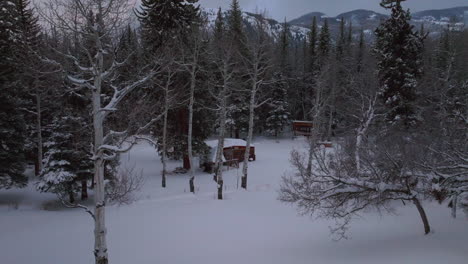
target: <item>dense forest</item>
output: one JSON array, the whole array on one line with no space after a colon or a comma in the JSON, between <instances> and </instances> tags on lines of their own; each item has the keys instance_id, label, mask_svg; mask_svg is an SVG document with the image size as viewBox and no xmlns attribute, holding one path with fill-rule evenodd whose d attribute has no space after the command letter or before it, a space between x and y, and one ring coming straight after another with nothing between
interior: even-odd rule
<instances>
[{"instance_id":1,"label":"dense forest","mask_svg":"<svg viewBox=\"0 0 468 264\"><path fill-rule=\"evenodd\" d=\"M397 200L416 204L426 234L430 232L430 226L420 200L450 201L452 215L456 217L456 209L468 207L468 30L448 27L440 32L429 32L424 27L416 28L410 23L411 14L400 0L385 0L380 4L391 12L391 17L382 21L371 37L342 18L337 32L331 31L327 20L314 18L304 39L292 34L289 23L283 22L279 36L272 34L269 20L262 14L255 14L255 19L247 21L237 0L233 0L229 10L219 10L213 22L198 4L198 0L142 0L140 6L133 7L125 0L48 0L35 7L27 0L2 0L0 6L0 189L26 186L25 167L33 163L39 180L37 191L56 193L66 206L81 207L76 200L87 200L89 187L94 191L95 210L86 209L96 222L96 263L107 263L106 233L104 217L106 203L133 189L137 183L118 177L119 156L141 141L149 141L160 155L163 165L161 186L170 185L165 165L168 160L185 160L191 178L187 185L193 193L196 189L194 157L206 155L208 147L204 142L209 138L218 138L215 176L218 198L223 199L222 141L226 138L243 138L249 149L255 134L277 138L289 137L292 120L313 121L307 152L292 151L290 161L296 172L283 177L279 200L297 205L301 212L339 220L335 233L345 237L346 226L356 212L370 208L387 209L389 202ZM247 189L249 156L247 151L242 162L242 187ZM332 141L336 150L332 156L321 144Z\"/></svg>"}]
</instances>

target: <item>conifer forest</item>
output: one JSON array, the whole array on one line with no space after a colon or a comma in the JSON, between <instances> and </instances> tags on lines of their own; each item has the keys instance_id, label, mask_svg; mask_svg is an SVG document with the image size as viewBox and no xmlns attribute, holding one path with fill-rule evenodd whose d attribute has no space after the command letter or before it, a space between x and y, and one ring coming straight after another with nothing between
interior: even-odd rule
<instances>
[{"instance_id":1,"label":"conifer forest","mask_svg":"<svg viewBox=\"0 0 468 264\"><path fill-rule=\"evenodd\" d=\"M424 11L409 9L410 0L372 0L368 10L358 9L334 17L314 12L295 19L276 20L269 15L268 8L251 10L253 0L220 0L217 8L208 7L207 0L0 0L0 263L8 264L221 263L292 263L366 263L460 264L468 262L468 6ZM313 0L303 11L315 11Z\"/></svg>"}]
</instances>

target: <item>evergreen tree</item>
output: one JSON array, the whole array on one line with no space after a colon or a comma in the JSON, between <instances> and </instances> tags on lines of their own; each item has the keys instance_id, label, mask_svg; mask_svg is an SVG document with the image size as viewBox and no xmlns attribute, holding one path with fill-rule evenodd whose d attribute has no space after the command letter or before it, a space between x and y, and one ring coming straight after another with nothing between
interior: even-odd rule
<instances>
[{"instance_id":1,"label":"evergreen tree","mask_svg":"<svg viewBox=\"0 0 468 264\"><path fill-rule=\"evenodd\" d=\"M281 71L282 69L283 74L287 75L289 74L290 66L289 59L290 37L290 32L289 25L285 20L283 24L282 30L280 34L279 46L280 54L279 52L280 59L279 64Z\"/></svg>"},{"instance_id":2,"label":"evergreen tree","mask_svg":"<svg viewBox=\"0 0 468 264\"><path fill-rule=\"evenodd\" d=\"M81 182L83 179L87 180L92 173L93 164L90 153L88 151L91 137L87 123L83 118L66 114L62 114L54 119L53 123L50 126L51 135L49 139L45 144L47 148L44 159L44 168L41 174L41 179L37 186L38 190L42 192L49 192L54 193L63 198L67 196L70 203L75 203L75 194L81 190Z\"/></svg>"},{"instance_id":3,"label":"evergreen tree","mask_svg":"<svg viewBox=\"0 0 468 264\"><path fill-rule=\"evenodd\" d=\"M234 86L235 85L236 96L231 97L231 101L230 104L232 105L230 113L232 129L233 134L231 136L239 139L241 132L246 132L248 128L248 118L249 114L247 93L242 92L247 90L247 75L244 58L248 58L247 38L245 33L242 12L238 0L232 0L230 10L228 10L226 19L227 25L227 37L232 49L236 55L234 59L236 69Z\"/></svg>"},{"instance_id":4,"label":"evergreen tree","mask_svg":"<svg viewBox=\"0 0 468 264\"><path fill-rule=\"evenodd\" d=\"M268 111L266 121L266 125L268 132L272 134L276 137L281 133L284 127L288 124L290 119L289 106L287 99L287 91L288 87L287 83L281 73L277 72L275 75L275 83L273 84L272 91L271 100L267 106Z\"/></svg>"},{"instance_id":5,"label":"evergreen tree","mask_svg":"<svg viewBox=\"0 0 468 264\"><path fill-rule=\"evenodd\" d=\"M18 48L21 44L21 32L19 26L17 9L14 2L7 0L0 1L0 103L0 188L9 188L13 186L25 186L27 179L23 174L25 161L24 152L25 138L26 130L22 113L20 112L21 102L20 94L22 89L18 82L19 74Z\"/></svg>"},{"instance_id":6,"label":"evergreen tree","mask_svg":"<svg viewBox=\"0 0 468 264\"><path fill-rule=\"evenodd\" d=\"M343 58L345 46L346 45L345 26L345 22L344 18L341 18L340 23L339 31L339 35L336 46L336 55L338 60L340 60Z\"/></svg>"},{"instance_id":7,"label":"evergreen tree","mask_svg":"<svg viewBox=\"0 0 468 264\"><path fill-rule=\"evenodd\" d=\"M196 6L198 0L142 0L141 5L141 9L136 11L137 16L140 21L141 25L142 36L145 48L150 51L154 52L161 47L168 41L179 35L185 35L193 22L199 15L199 6Z\"/></svg>"},{"instance_id":8,"label":"evergreen tree","mask_svg":"<svg viewBox=\"0 0 468 264\"><path fill-rule=\"evenodd\" d=\"M331 39L330 34L329 28L328 21L329 20L325 19L324 24L322 28L319 36L318 51L319 55L322 59L322 60L327 58L329 54L330 50Z\"/></svg>"},{"instance_id":9,"label":"evergreen tree","mask_svg":"<svg viewBox=\"0 0 468 264\"><path fill-rule=\"evenodd\" d=\"M18 23L22 38L26 45L28 45L30 50L27 52L33 51L37 51L38 46L40 45L41 37L41 29L38 23L38 19L30 8L31 2L27 0L16 0L16 5L18 17Z\"/></svg>"},{"instance_id":10,"label":"evergreen tree","mask_svg":"<svg viewBox=\"0 0 468 264\"><path fill-rule=\"evenodd\" d=\"M422 74L422 53L423 43L420 35L413 31L413 26L410 24L411 16L409 11L404 11L401 5L401 0L386 0L381 2L381 6L387 9L391 9L391 17L380 25L375 31L377 39L374 51L377 57L378 63L379 78L381 89L380 96L383 102L388 109L386 118L391 124L400 123L407 127L415 124L418 119L418 114L414 106L417 96L417 90L418 80Z\"/></svg>"},{"instance_id":11,"label":"evergreen tree","mask_svg":"<svg viewBox=\"0 0 468 264\"><path fill-rule=\"evenodd\" d=\"M246 36L244 30L242 11L239 4L238 0L232 0L231 4L230 9L227 14L227 26L228 24L227 32L233 44L235 49L242 54L245 54L247 48L245 47L246 43Z\"/></svg>"},{"instance_id":12,"label":"evergreen tree","mask_svg":"<svg viewBox=\"0 0 468 264\"><path fill-rule=\"evenodd\" d=\"M317 56L317 20L315 16L314 15L309 36L309 47L310 65L310 69L312 70L316 68Z\"/></svg>"},{"instance_id":13,"label":"evergreen tree","mask_svg":"<svg viewBox=\"0 0 468 264\"><path fill-rule=\"evenodd\" d=\"M361 29L360 33L358 46L356 58L356 69L358 73L362 71L363 64L365 51L366 47L365 44L365 40L364 31Z\"/></svg>"}]
</instances>

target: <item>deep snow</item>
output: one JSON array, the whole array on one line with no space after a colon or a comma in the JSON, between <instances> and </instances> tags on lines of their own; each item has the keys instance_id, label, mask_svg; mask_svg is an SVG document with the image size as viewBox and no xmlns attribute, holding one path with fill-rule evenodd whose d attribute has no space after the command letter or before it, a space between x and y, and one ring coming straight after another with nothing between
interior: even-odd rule
<instances>
[{"instance_id":1,"label":"deep snow","mask_svg":"<svg viewBox=\"0 0 468 264\"><path fill-rule=\"evenodd\" d=\"M257 160L251 164L249 172L249 192L237 189L240 170L232 169L225 174L225 201L215 200L216 186L211 175L200 172L196 175L197 195L188 194L188 175L169 175L167 189L160 188L160 179L161 164L153 148L143 143L136 146L129 154L122 157L123 165L134 165L137 170L142 170L146 180L138 201L128 206L113 206L107 208L108 243L111 264L196 263L208 264L213 263L233 264L248 263L263 264L290 263L294 264L311 263L357 263L466 264L468 260L468 220L461 211L458 219L451 219L448 208L435 204L425 204L434 233L424 237L421 221L415 208L411 205L398 207L397 214L380 216L375 213L367 213L353 222L350 232L351 240L332 242L328 227L334 222L298 216L294 208L277 201L277 190L282 174L289 170L289 153L292 148L301 148L302 140L283 140L279 143L272 140L260 139L255 141ZM56 203L54 195L37 193L31 183L25 190L0 190L0 264L49 264L58 263L74 264L93 263L93 224L90 217L80 209L65 209ZM177 162L170 162L171 169L181 165Z\"/></svg>"}]
</instances>

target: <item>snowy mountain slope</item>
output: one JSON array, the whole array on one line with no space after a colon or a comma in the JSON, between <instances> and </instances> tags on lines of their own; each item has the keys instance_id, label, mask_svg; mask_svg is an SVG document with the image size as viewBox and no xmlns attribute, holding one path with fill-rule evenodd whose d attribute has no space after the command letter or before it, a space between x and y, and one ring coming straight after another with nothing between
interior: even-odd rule
<instances>
[{"instance_id":1,"label":"snowy mountain slope","mask_svg":"<svg viewBox=\"0 0 468 264\"><path fill-rule=\"evenodd\" d=\"M320 28L326 18L328 22L332 33L335 36L338 31L341 18L344 18L347 23L351 20L356 36L359 30L363 29L370 39L375 29L379 24L381 20L388 18L388 15L369 10L359 9L340 14L335 17L329 17L325 14L320 12L311 12L288 22L292 36L297 40L302 40L308 35L313 18L316 17ZM446 29L449 24L455 29L459 30L463 28L463 16L465 11L468 11L468 6L447 9L422 11L414 13L412 22L418 29L423 23L427 30L434 32L439 32ZM267 30L271 36L277 39L283 29L283 23L270 18L265 18L258 14L248 12L244 12L244 22L247 29L252 29L256 19L264 19L267 23ZM213 27L216 17L217 9L202 9L208 19L209 24Z\"/></svg>"},{"instance_id":2,"label":"snowy mountain slope","mask_svg":"<svg viewBox=\"0 0 468 264\"><path fill-rule=\"evenodd\" d=\"M414 20L439 21L445 21L450 22L448 21L453 20L455 22L463 22L464 12L468 11L468 6L463 6L465 7L458 7L446 9L436 10L428 10L424 11L416 12L412 15Z\"/></svg>"},{"instance_id":3,"label":"snowy mountain slope","mask_svg":"<svg viewBox=\"0 0 468 264\"><path fill-rule=\"evenodd\" d=\"M261 15L248 12L243 12L244 22L248 30L253 29L256 19L264 19L267 23L266 22L267 27L267 31L269 35L276 39L279 37L283 29L283 24L273 19L263 17ZM291 33L294 39L301 40L306 37L310 30L307 28L295 25L289 25ZM217 15L218 10L214 9L202 9L207 18L208 24L212 27L214 26Z\"/></svg>"},{"instance_id":4,"label":"snowy mountain slope","mask_svg":"<svg viewBox=\"0 0 468 264\"><path fill-rule=\"evenodd\" d=\"M328 17L324 14L319 12L312 12L290 21L289 24L301 27L310 27L313 17L316 16L319 24L322 24L325 18L327 18L332 32L337 32L340 20L343 18L347 21L351 21L355 29L374 30L379 24L382 19L386 19L388 15L368 10L359 9L337 15L336 17ZM459 29L463 27L464 12L468 10L468 6L464 7L460 7L437 10L431 10L416 12L412 15L412 23L418 27L423 23L427 29L434 31L440 31L445 29L449 24Z\"/></svg>"}]
</instances>

